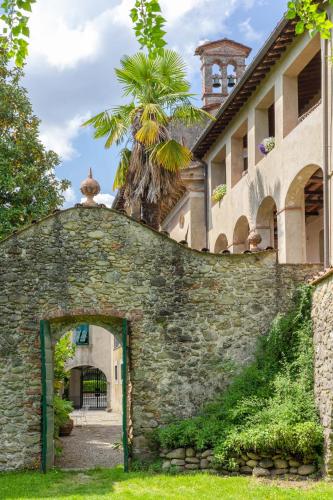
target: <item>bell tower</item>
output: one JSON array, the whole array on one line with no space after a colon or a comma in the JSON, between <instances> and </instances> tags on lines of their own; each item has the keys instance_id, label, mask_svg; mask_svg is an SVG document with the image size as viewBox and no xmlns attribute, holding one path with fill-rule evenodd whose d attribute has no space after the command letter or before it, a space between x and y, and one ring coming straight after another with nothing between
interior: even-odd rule
<instances>
[{"instance_id":1,"label":"bell tower","mask_svg":"<svg viewBox=\"0 0 333 500\"><path fill-rule=\"evenodd\" d=\"M233 87L238 83L245 71L246 67L245 61L252 49L240 43L225 38L220 40L205 43L196 48L195 55L200 56L201 62L202 84L202 92L203 108L213 114L227 98Z\"/></svg>"}]
</instances>

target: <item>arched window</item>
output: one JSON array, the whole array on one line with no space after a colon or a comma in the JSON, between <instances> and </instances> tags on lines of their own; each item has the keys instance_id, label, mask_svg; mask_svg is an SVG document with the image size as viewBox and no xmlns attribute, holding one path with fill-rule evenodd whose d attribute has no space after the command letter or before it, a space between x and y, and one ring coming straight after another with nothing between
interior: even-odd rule
<instances>
[{"instance_id":1,"label":"arched window","mask_svg":"<svg viewBox=\"0 0 333 500\"><path fill-rule=\"evenodd\" d=\"M256 224L256 231L261 235L262 239L260 246L261 248L266 249L267 247L271 247L278 250L278 238L277 215L277 208L274 200L271 196L267 196L261 203L257 213Z\"/></svg>"},{"instance_id":2,"label":"arched window","mask_svg":"<svg viewBox=\"0 0 333 500\"><path fill-rule=\"evenodd\" d=\"M233 236L233 253L242 253L249 249L248 236L249 238L249 224L248 220L245 216L241 216L238 220L235 226Z\"/></svg>"},{"instance_id":3,"label":"arched window","mask_svg":"<svg viewBox=\"0 0 333 500\"><path fill-rule=\"evenodd\" d=\"M323 257L320 250L320 233L323 228L323 174L322 169L315 165L309 165L301 170L294 179L290 186L286 197L283 224L284 224L283 261L293 263L319 263Z\"/></svg>"},{"instance_id":4,"label":"arched window","mask_svg":"<svg viewBox=\"0 0 333 500\"><path fill-rule=\"evenodd\" d=\"M221 253L226 250L228 249L228 241L226 235L222 233L222 234L219 235L215 243L214 249L214 253Z\"/></svg>"}]
</instances>

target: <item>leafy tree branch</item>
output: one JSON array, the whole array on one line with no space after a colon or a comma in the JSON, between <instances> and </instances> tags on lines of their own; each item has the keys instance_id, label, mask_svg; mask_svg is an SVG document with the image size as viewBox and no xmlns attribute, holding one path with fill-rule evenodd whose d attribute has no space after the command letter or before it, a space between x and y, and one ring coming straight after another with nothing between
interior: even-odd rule
<instances>
[{"instance_id":1,"label":"leafy tree branch","mask_svg":"<svg viewBox=\"0 0 333 500\"><path fill-rule=\"evenodd\" d=\"M314 0L294 0L288 2L288 6L287 19L299 19L296 25L296 34L303 34L307 29L312 37L318 33L319 33L322 39L329 39L331 36L331 31L333 24L328 17L327 7L333 6L333 0L325 0L321 2L318 2Z\"/></svg>"},{"instance_id":2,"label":"leafy tree branch","mask_svg":"<svg viewBox=\"0 0 333 500\"><path fill-rule=\"evenodd\" d=\"M141 47L141 49L146 48L148 52L149 57L154 57L162 54L163 47L167 46L164 37L166 33L163 28L166 22L165 18L161 14L161 8L158 0L137 0L134 7L131 9L130 16L134 25L134 31L137 39Z\"/></svg>"},{"instance_id":3,"label":"leafy tree branch","mask_svg":"<svg viewBox=\"0 0 333 500\"><path fill-rule=\"evenodd\" d=\"M29 17L28 16L32 9L32 5L37 0L0 0L0 13L2 14L0 18L3 24L2 31L0 31L0 46L6 51L7 55L10 59L14 59L17 66L22 67L28 54L28 39L30 35L28 24Z\"/></svg>"}]
</instances>

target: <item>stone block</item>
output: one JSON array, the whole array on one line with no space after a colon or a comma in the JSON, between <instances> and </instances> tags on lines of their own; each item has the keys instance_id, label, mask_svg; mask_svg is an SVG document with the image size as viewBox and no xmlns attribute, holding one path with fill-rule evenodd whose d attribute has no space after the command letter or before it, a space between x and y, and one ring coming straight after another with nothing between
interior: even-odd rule
<instances>
[{"instance_id":1,"label":"stone block","mask_svg":"<svg viewBox=\"0 0 333 500\"><path fill-rule=\"evenodd\" d=\"M272 468L274 465L273 461L269 458L264 458L259 462L259 466L266 469Z\"/></svg>"},{"instance_id":2,"label":"stone block","mask_svg":"<svg viewBox=\"0 0 333 500\"><path fill-rule=\"evenodd\" d=\"M200 467L203 469L204 469L208 468L210 464L208 460L206 459L201 459L200 463Z\"/></svg>"},{"instance_id":3,"label":"stone block","mask_svg":"<svg viewBox=\"0 0 333 500\"><path fill-rule=\"evenodd\" d=\"M245 474L252 474L253 469L251 467L247 466L241 466L240 469L240 473Z\"/></svg>"},{"instance_id":4,"label":"stone block","mask_svg":"<svg viewBox=\"0 0 333 500\"><path fill-rule=\"evenodd\" d=\"M171 462L169 461L164 461L162 465L162 470L169 470L171 466Z\"/></svg>"},{"instance_id":5,"label":"stone block","mask_svg":"<svg viewBox=\"0 0 333 500\"><path fill-rule=\"evenodd\" d=\"M288 469L286 468L282 468L280 469L276 468L271 470L272 475L283 475L288 473Z\"/></svg>"},{"instance_id":6,"label":"stone block","mask_svg":"<svg viewBox=\"0 0 333 500\"><path fill-rule=\"evenodd\" d=\"M252 473L255 477L266 477L270 476L270 471L266 468L258 467L254 467Z\"/></svg>"},{"instance_id":7,"label":"stone block","mask_svg":"<svg viewBox=\"0 0 333 500\"><path fill-rule=\"evenodd\" d=\"M186 463L185 465L185 469L192 470L198 470L199 468L199 464L190 463Z\"/></svg>"},{"instance_id":8,"label":"stone block","mask_svg":"<svg viewBox=\"0 0 333 500\"><path fill-rule=\"evenodd\" d=\"M305 465L301 465L298 469L298 474L302 476L307 476L314 473L316 471L316 467L312 464L309 464Z\"/></svg>"},{"instance_id":9,"label":"stone block","mask_svg":"<svg viewBox=\"0 0 333 500\"><path fill-rule=\"evenodd\" d=\"M257 454L252 452L247 452L247 455L250 459L255 460L259 460L260 458L261 457Z\"/></svg>"},{"instance_id":10,"label":"stone block","mask_svg":"<svg viewBox=\"0 0 333 500\"><path fill-rule=\"evenodd\" d=\"M171 465L180 466L186 465L185 464L185 460L179 459L172 459L171 461Z\"/></svg>"},{"instance_id":11,"label":"stone block","mask_svg":"<svg viewBox=\"0 0 333 500\"><path fill-rule=\"evenodd\" d=\"M298 468L301 464L301 463L294 459L290 459L289 462L290 467Z\"/></svg>"},{"instance_id":12,"label":"stone block","mask_svg":"<svg viewBox=\"0 0 333 500\"><path fill-rule=\"evenodd\" d=\"M185 459L185 449L183 448L179 448L173 450L168 453L167 452L166 458L171 459Z\"/></svg>"},{"instance_id":13,"label":"stone block","mask_svg":"<svg viewBox=\"0 0 333 500\"><path fill-rule=\"evenodd\" d=\"M185 460L185 462L191 464L191 463L194 464L199 464L201 460L196 457L186 457Z\"/></svg>"},{"instance_id":14,"label":"stone block","mask_svg":"<svg viewBox=\"0 0 333 500\"><path fill-rule=\"evenodd\" d=\"M209 450L211 449L207 450L201 453L201 458L206 458L212 455L213 455L213 450Z\"/></svg>"},{"instance_id":15,"label":"stone block","mask_svg":"<svg viewBox=\"0 0 333 500\"><path fill-rule=\"evenodd\" d=\"M186 451L186 457L195 457L196 455L196 453L194 449L192 448L187 448Z\"/></svg>"},{"instance_id":16,"label":"stone block","mask_svg":"<svg viewBox=\"0 0 333 500\"><path fill-rule=\"evenodd\" d=\"M250 460L246 462L246 465L252 468L256 467L258 465L258 461L256 460Z\"/></svg>"},{"instance_id":17,"label":"stone block","mask_svg":"<svg viewBox=\"0 0 333 500\"><path fill-rule=\"evenodd\" d=\"M274 461L274 467L277 469L284 469L288 468L288 462L286 460L282 459L277 459L275 460Z\"/></svg>"}]
</instances>

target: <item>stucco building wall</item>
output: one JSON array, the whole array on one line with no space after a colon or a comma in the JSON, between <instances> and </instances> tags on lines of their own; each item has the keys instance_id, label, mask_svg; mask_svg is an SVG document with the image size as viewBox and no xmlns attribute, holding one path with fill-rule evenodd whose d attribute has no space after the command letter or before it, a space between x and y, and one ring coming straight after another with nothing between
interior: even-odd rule
<instances>
[{"instance_id":1,"label":"stucco building wall","mask_svg":"<svg viewBox=\"0 0 333 500\"><path fill-rule=\"evenodd\" d=\"M295 38L284 54L268 73L234 118L215 141L203 158L207 166L207 196L208 242L201 236L202 247L207 245L213 251L218 248L217 241L221 235L226 238L229 251L240 254L250 246L241 240L237 230L240 218L246 218L249 232L259 233L262 238L261 248L273 245L273 238L265 224L258 223L258 213L263 203L270 197L275 203L274 210L277 214L277 225L279 262L286 263L319 262L323 260L323 251L319 247L319 234L323 227L323 216L305 221L303 191L307 181L316 170L324 168L323 123L324 113L331 108L331 67L327 76L329 89L329 101L324 108L320 101L315 108L299 121L298 116L297 74L317 54L321 47L319 36L311 39L306 34ZM275 147L266 157L258 151L258 146L264 137L268 137L265 108L274 102L275 118ZM169 221L173 221L171 236L177 239L178 230L174 223L179 217L178 207L182 202L178 203L164 223L163 228L169 231ZM227 183L227 194L220 203L212 203L211 196L214 189L219 183ZM247 156L248 168L243 173L243 157L237 153L238 141L247 133ZM203 218L196 218L190 212L192 232L202 231Z\"/></svg>"},{"instance_id":2,"label":"stucco building wall","mask_svg":"<svg viewBox=\"0 0 333 500\"><path fill-rule=\"evenodd\" d=\"M112 210L96 208L75 208L55 214L1 242L0 247L0 438L1 445L0 470L39 468L41 458L41 381L40 320L50 320L53 342L74 326L85 322L110 329L118 338L121 333L121 318L127 318L130 326L129 335L128 369L130 402L128 418L131 422L133 437L132 444L133 454L143 457L148 452L146 434L156 427L179 418L192 416L229 383L230 373L224 367L232 365L237 369L250 361L254 352L257 337L265 333L276 313L289 307L295 287L314 271L314 266L277 266L274 251L257 254L224 256L200 253L183 247L170 239Z\"/></svg>"},{"instance_id":3,"label":"stucco building wall","mask_svg":"<svg viewBox=\"0 0 333 500\"><path fill-rule=\"evenodd\" d=\"M79 367L92 367L97 368L103 372L107 381L107 409L110 410L116 409L121 412L121 391L114 389L112 386L119 383L115 380L114 373L114 365L117 357L122 356L122 351L121 346L117 349L121 352L115 357L114 352L114 347L115 339L111 332L99 326L93 325L89 325L89 345L77 345L74 357L69 360L66 365L66 369L72 370L70 382L69 395L70 399L74 401L76 407L80 407L80 372Z\"/></svg>"}]
</instances>

